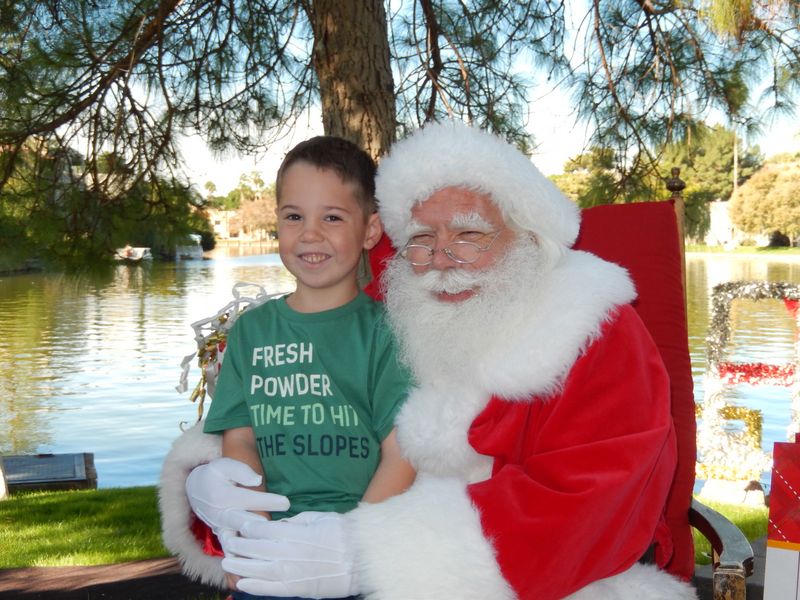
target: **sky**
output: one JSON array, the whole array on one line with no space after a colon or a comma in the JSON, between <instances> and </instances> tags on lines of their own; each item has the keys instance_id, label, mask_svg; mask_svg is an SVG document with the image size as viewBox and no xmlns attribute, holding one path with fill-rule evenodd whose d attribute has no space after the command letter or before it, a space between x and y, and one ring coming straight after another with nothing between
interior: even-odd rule
<instances>
[{"instance_id":1,"label":"sky","mask_svg":"<svg viewBox=\"0 0 800 600\"><path fill-rule=\"evenodd\" d=\"M310 118L298 122L298 127L286 131L279 141L270 147L268 151L258 156L233 156L221 158L213 155L208 149L202 138L195 136L185 139L181 146L186 165L186 171L189 179L203 195L207 194L205 187L206 182L211 181L216 187L215 195L223 196L238 186L240 176L257 171L266 183L274 181L275 175L285 154L296 144L315 135L321 135L323 131L321 115L317 110Z\"/></svg>"},{"instance_id":2,"label":"sky","mask_svg":"<svg viewBox=\"0 0 800 600\"><path fill-rule=\"evenodd\" d=\"M189 138L183 145L187 166L187 174L200 192L205 195L205 182L212 181L216 187L216 195L225 195L237 186L240 176L257 170L265 182L272 181L284 155L295 144L309 137L323 133L319 112L313 112L309 119L291 131L267 152L259 157L228 157L224 159L214 158L200 137ZM528 129L533 134L537 147L532 157L534 163L546 176L561 173L567 160L581 153L587 138L586 125L576 122L568 97L557 90L532 98L533 109ZM749 141L749 145L759 145L762 153L768 158L780 153L800 151L800 119L786 117L766 128L759 138Z\"/></svg>"}]
</instances>

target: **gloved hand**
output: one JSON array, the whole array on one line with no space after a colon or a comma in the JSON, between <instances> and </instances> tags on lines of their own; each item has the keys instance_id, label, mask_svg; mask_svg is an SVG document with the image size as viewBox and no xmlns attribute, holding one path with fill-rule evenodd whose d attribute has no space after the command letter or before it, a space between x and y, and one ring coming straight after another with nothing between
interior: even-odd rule
<instances>
[{"instance_id":1,"label":"gloved hand","mask_svg":"<svg viewBox=\"0 0 800 600\"><path fill-rule=\"evenodd\" d=\"M286 511L290 504L288 498L280 495L250 490L239 486L254 486L260 484L262 478L245 463L229 458L222 457L194 468L187 477L185 486L188 499L194 513L210 527L221 541L250 521L259 521L268 522L266 518L248 511Z\"/></svg>"},{"instance_id":2,"label":"gloved hand","mask_svg":"<svg viewBox=\"0 0 800 600\"><path fill-rule=\"evenodd\" d=\"M345 536L345 521L342 514L310 511L279 521L248 521L240 529L242 537L226 538L224 546L226 556L221 563L224 571L244 577L236 583L239 590L255 595L296 596L311 598L340 598L360 593L353 574L353 554Z\"/></svg>"}]
</instances>

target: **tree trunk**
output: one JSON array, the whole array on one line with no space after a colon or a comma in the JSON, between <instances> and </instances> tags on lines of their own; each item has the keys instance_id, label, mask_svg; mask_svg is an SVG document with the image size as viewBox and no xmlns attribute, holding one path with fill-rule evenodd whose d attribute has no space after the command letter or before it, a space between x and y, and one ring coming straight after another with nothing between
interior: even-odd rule
<instances>
[{"instance_id":1,"label":"tree trunk","mask_svg":"<svg viewBox=\"0 0 800 600\"><path fill-rule=\"evenodd\" d=\"M384 0L312 0L309 17L314 33L313 65L319 80L324 133L342 137L356 143L376 159L385 153L395 138L396 126L396 112Z\"/></svg>"}]
</instances>

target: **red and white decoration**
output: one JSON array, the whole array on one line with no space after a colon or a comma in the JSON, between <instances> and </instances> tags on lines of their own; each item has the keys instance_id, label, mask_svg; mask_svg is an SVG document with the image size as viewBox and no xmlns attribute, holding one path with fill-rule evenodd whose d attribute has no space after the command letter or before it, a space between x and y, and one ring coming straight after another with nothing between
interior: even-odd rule
<instances>
[{"instance_id":1,"label":"red and white decoration","mask_svg":"<svg viewBox=\"0 0 800 600\"><path fill-rule=\"evenodd\" d=\"M793 443L775 443L767 544L764 600L800 600L800 434Z\"/></svg>"},{"instance_id":2,"label":"red and white decoration","mask_svg":"<svg viewBox=\"0 0 800 600\"><path fill-rule=\"evenodd\" d=\"M794 361L783 364L774 364L763 362L735 362L724 359L731 336L730 314L732 302L737 299L757 301L768 299L782 300L796 323L798 318L798 303L800 299L800 286L781 282L745 281L719 284L713 288L711 318L706 342L707 366L704 382L704 400L699 410L697 475L699 479L744 482L760 479L762 473L771 468L771 456L761 449L761 411L730 404L728 397L731 387L742 384L791 387L793 412L792 429L797 429L800 412L800 373L797 362L800 355L800 336L796 336ZM730 427L733 420L744 422L744 428Z\"/></svg>"}]
</instances>

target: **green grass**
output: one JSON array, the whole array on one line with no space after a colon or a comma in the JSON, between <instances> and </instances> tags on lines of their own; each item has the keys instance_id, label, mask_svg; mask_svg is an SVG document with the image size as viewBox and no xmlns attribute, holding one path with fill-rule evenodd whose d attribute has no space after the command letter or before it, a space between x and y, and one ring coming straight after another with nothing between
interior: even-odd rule
<instances>
[{"instance_id":1,"label":"green grass","mask_svg":"<svg viewBox=\"0 0 800 600\"><path fill-rule=\"evenodd\" d=\"M767 535L768 508L726 504L711 502L703 500L703 504L722 514L735 524L751 542ZM707 540L700 535L697 531L693 530L695 545L695 563L700 564L710 564L711 547Z\"/></svg>"},{"instance_id":2,"label":"green grass","mask_svg":"<svg viewBox=\"0 0 800 600\"><path fill-rule=\"evenodd\" d=\"M16 494L0 503L0 568L10 568L40 566L89 566L169 556L161 541L155 487L143 487L53 492L33 492Z\"/></svg>"},{"instance_id":3,"label":"green grass","mask_svg":"<svg viewBox=\"0 0 800 600\"><path fill-rule=\"evenodd\" d=\"M155 487L135 487L77 491L20 493L0 502L0 568L10 568L44 566L84 566L116 563L169 556L161 541ZM732 520L751 542L766 535L768 512L766 507L753 507L703 502ZM695 530L696 563L708 564L711 547Z\"/></svg>"}]
</instances>

